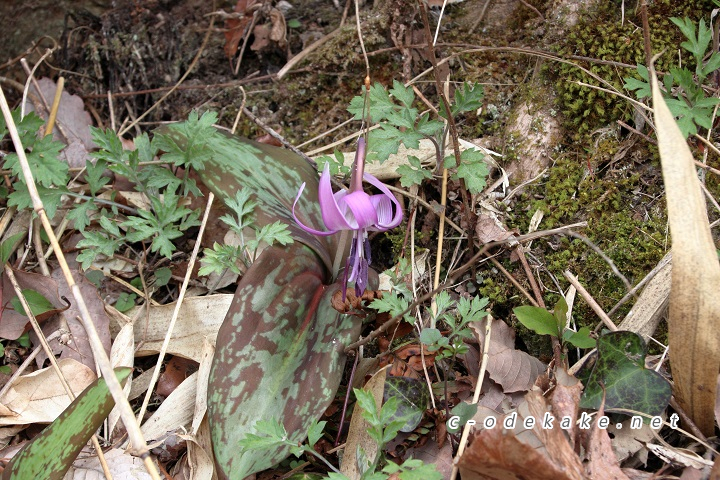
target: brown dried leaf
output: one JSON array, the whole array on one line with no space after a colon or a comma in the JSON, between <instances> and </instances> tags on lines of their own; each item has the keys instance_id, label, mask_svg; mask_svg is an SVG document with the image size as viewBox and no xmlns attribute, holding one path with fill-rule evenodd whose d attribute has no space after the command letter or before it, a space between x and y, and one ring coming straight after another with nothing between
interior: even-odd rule
<instances>
[{"instance_id":1,"label":"brown dried leaf","mask_svg":"<svg viewBox=\"0 0 720 480\"><path fill-rule=\"evenodd\" d=\"M476 237L480 244L484 244L495 241L503 241L512 235L512 232L510 232L496 219L487 214L483 213L478 216L475 228Z\"/></svg>"},{"instance_id":2,"label":"brown dried leaf","mask_svg":"<svg viewBox=\"0 0 720 480\"><path fill-rule=\"evenodd\" d=\"M651 74L653 102L659 150L667 199L668 217L672 239L672 267L669 306L668 333L675 397L701 431L708 436L713 434L715 425L713 412L716 400L716 387L720 355L720 336L717 331L717 320L720 316L720 298L717 294L717 287L720 283L720 266L709 225L705 200L695 168L692 154L660 92L654 72Z\"/></svg>"},{"instance_id":3,"label":"brown dried leaf","mask_svg":"<svg viewBox=\"0 0 720 480\"><path fill-rule=\"evenodd\" d=\"M570 417L572 425L576 425L579 407L580 398L583 387L579 380L573 376L569 375L562 367L555 370L557 383L553 391L551 402L553 414L558 418L562 418L566 416ZM570 444L574 445L577 432L575 428L571 428L568 433L570 437Z\"/></svg>"},{"instance_id":4,"label":"brown dried leaf","mask_svg":"<svg viewBox=\"0 0 720 480\"><path fill-rule=\"evenodd\" d=\"M251 43L250 49L257 52L264 49L270 45L271 40L270 35L271 31L268 25L262 24L264 25L256 25L253 30L254 39L252 45Z\"/></svg>"},{"instance_id":5,"label":"brown dried leaf","mask_svg":"<svg viewBox=\"0 0 720 480\"><path fill-rule=\"evenodd\" d=\"M186 378L198 369L198 363L192 360L185 359L174 355L167 363L163 372L158 379L156 394L164 398L168 397Z\"/></svg>"},{"instance_id":6,"label":"brown dried leaf","mask_svg":"<svg viewBox=\"0 0 720 480\"><path fill-rule=\"evenodd\" d=\"M60 298L57 283L54 279L38 274L12 269L21 290L29 289L35 290L48 300L56 308L35 317L39 322L43 322L59 312L67 309L69 305ZM11 299L15 298L16 294L7 276L3 270L2 277L2 296L4 307L0 323L0 337L13 340L21 336L30 327L28 317L22 312L15 311L10 303Z\"/></svg>"},{"instance_id":7,"label":"brown dried leaf","mask_svg":"<svg viewBox=\"0 0 720 480\"><path fill-rule=\"evenodd\" d=\"M79 140L87 151L93 150L97 148L92 139L91 133L89 128L92 123L90 115L84 108L84 102L79 96L70 94L65 90L63 90L57 114L56 123L62 126L63 132L68 136L67 143L70 144L75 140ZM52 104L57 86L55 82L48 78L42 78L37 81L40 89L48 104ZM55 140L65 143L56 125L53 131ZM27 103L27 111L34 111L34 106L31 101ZM42 118L47 120L47 112L43 111L37 114ZM30 91L37 95L36 88L32 85ZM85 166L84 161L81 166Z\"/></svg>"},{"instance_id":8,"label":"brown dried leaf","mask_svg":"<svg viewBox=\"0 0 720 480\"><path fill-rule=\"evenodd\" d=\"M520 480L524 479L545 480L579 480L583 478L577 471L567 469L565 465L554 463L551 459L519 440L511 433L504 433L503 428L494 428L481 431L475 438L459 460L458 465L463 480L495 479L502 480Z\"/></svg>"},{"instance_id":9,"label":"brown dried leaf","mask_svg":"<svg viewBox=\"0 0 720 480\"><path fill-rule=\"evenodd\" d=\"M531 389L536 379L545 369L545 365L537 359L526 353L514 349L515 332L501 320L493 319L492 330L489 351L489 359L487 369L490 378L500 385L505 393L520 392L527 391ZM479 345L483 345L484 341L486 318L479 322L474 322L470 325L475 330Z\"/></svg>"},{"instance_id":10,"label":"brown dried leaf","mask_svg":"<svg viewBox=\"0 0 720 480\"><path fill-rule=\"evenodd\" d=\"M256 4L256 0L239 0L235 6L234 12L244 14L243 18L230 18L226 20L225 25L226 30L225 33L226 42L224 48L225 53L228 58L232 59L237 52L240 42L245 36L245 31L247 26L250 22L252 17L252 13L247 11Z\"/></svg>"},{"instance_id":11,"label":"brown dried leaf","mask_svg":"<svg viewBox=\"0 0 720 480\"><path fill-rule=\"evenodd\" d=\"M51 273L51 277L57 282L59 296L69 299L72 305L62 314L70 330L71 338L66 344L63 338L57 338L49 342L54 353L62 358L72 358L95 370L95 362L88 336L80 318L80 313L74 300L72 292L65 281L62 270L58 268ZM87 280L82 272L72 269L71 273L84 299L106 353L110 355L111 339L109 327L110 320L105 310L105 305L99 294L95 285ZM47 337L53 332L64 327L62 320L59 316L43 324L43 331ZM37 358L38 364L42 365L46 358L45 352L41 352Z\"/></svg>"},{"instance_id":12,"label":"brown dried leaf","mask_svg":"<svg viewBox=\"0 0 720 480\"><path fill-rule=\"evenodd\" d=\"M598 479L611 478L619 480L629 480L627 476L621 470L616 456L615 456L607 430L600 428L595 421L591 434L587 451L587 455L589 460L586 466L588 476L592 479ZM604 408L600 407L597 418L604 416Z\"/></svg>"}]
</instances>

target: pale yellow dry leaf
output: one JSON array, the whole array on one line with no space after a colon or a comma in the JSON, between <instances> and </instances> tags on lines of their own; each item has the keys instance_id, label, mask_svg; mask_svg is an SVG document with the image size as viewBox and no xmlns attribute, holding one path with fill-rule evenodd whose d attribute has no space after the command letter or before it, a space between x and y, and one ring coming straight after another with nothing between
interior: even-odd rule
<instances>
[{"instance_id":1,"label":"pale yellow dry leaf","mask_svg":"<svg viewBox=\"0 0 720 480\"><path fill-rule=\"evenodd\" d=\"M217 476L214 467L210 433L208 424L204 418L195 435L177 435L182 439L186 440L188 451L187 455L190 472L190 478L193 480L216 480Z\"/></svg>"},{"instance_id":2,"label":"pale yellow dry leaf","mask_svg":"<svg viewBox=\"0 0 720 480\"><path fill-rule=\"evenodd\" d=\"M163 439L170 432L174 432L183 427L186 431L191 422L195 406L198 376L198 372L195 372L184 380L162 403L149 419L141 426L141 431L145 439L149 441Z\"/></svg>"},{"instance_id":3,"label":"pale yellow dry leaf","mask_svg":"<svg viewBox=\"0 0 720 480\"><path fill-rule=\"evenodd\" d=\"M134 365L134 350L135 346L134 339L134 326L130 323L123 326L113 342L111 349L110 361L113 368L123 366L132 368ZM120 412L116 405L108 416L108 431L112 433L120 418ZM130 376L125 384L123 388L126 397L130 394L132 386L132 376Z\"/></svg>"},{"instance_id":4,"label":"pale yellow dry leaf","mask_svg":"<svg viewBox=\"0 0 720 480\"><path fill-rule=\"evenodd\" d=\"M142 459L131 455L120 449L113 449L105 453L105 457L110 471L114 479L131 480L151 480L151 476L147 471ZM105 476L96 455L83 455L81 454L65 475L64 480L106 480Z\"/></svg>"},{"instance_id":5,"label":"pale yellow dry leaf","mask_svg":"<svg viewBox=\"0 0 720 480\"><path fill-rule=\"evenodd\" d=\"M0 426L39 423L50 423L70 405L71 401L62 386L53 368L49 367L19 378L5 395L0 400L0 404L12 412L12 415L0 417ZM72 391L77 396L97 378L95 372L75 359L61 359L58 364Z\"/></svg>"},{"instance_id":6,"label":"pale yellow dry leaf","mask_svg":"<svg viewBox=\"0 0 720 480\"><path fill-rule=\"evenodd\" d=\"M672 245L673 264L672 268L668 326L671 365L674 382L674 394L679 403L705 435L712 435L714 430L714 411L717 375L720 367L720 332L715 324L720 316L720 297L717 293L720 286L720 266L710 231L705 202L690 150L660 92L654 72L652 72L653 106L667 202Z\"/></svg>"},{"instance_id":7,"label":"pale yellow dry leaf","mask_svg":"<svg viewBox=\"0 0 720 480\"><path fill-rule=\"evenodd\" d=\"M206 337L214 341L217 336L217 332L228 311L234 295L230 294L220 294L201 297L186 297L183 301L166 354L181 356L200 362L202 355L203 342ZM175 303L150 307L147 335L143 338L145 331L145 315L141 315L135 330L135 342L139 343L144 340L140 350L136 352L136 356L146 356L158 353L167 333L171 317L175 308ZM134 318L134 309L129 315Z\"/></svg>"},{"instance_id":8,"label":"pale yellow dry leaf","mask_svg":"<svg viewBox=\"0 0 720 480\"><path fill-rule=\"evenodd\" d=\"M206 338L203 343L202 354L199 364L195 408L193 416L191 433L196 435L206 414L207 408L207 393L210 371L215 351L215 343Z\"/></svg>"},{"instance_id":9,"label":"pale yellow dry leaf","mask_svg":"<svg viewBox=\"0 0 720 480\"><path fill-rule=\"evenodd\" d=\"M358 446L364 450L366 457L369 462L374 462L376 457L378 448L377 443L368 435L369 423L362 417L362 409L356 404L351 420L345 448L340 467L340 472L351 480L359 480L361 477L361 473L358 467L358 460L357 458ZM378 410L381 408L387 368L387 366L375 374L370 379L363 388L372 393Z\"/></svg>"}]
</instances>

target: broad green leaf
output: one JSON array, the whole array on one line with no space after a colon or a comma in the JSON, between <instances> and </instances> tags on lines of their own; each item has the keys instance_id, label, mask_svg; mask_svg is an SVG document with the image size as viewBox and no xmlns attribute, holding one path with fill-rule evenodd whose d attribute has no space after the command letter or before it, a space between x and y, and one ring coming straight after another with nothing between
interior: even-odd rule
<instances>
[{"instance_id":1,"label":"broad green leaf","mask_svg":"<svg viewBox=\"0 0 720 480\"><path fill-rule=\"evenodd\" d=\"M596 340L590 336L590 331L588 327L581 327L578 332L574 332L571 330L566 330L563 334L563 340L579 348L594 348L596 345Z\"/></svg>"},{"instance_id":2,"label":"broad green leaf","mask_svg":"<svg viewBox=\"0 0 720 480\"><path fill-rule=\"evenodd\" d=\"M75 459L91 437L107 417L115 404L104 379L100 378L84 390L58 418L15 455L2 473L2 480L17 480L38 479L61 480ZM115 373L121 384L125 382L132 372L131 368L122 367L115 369Z\"/></svg>"},{"instance_id":3,"label":"broad green leaf","mask_svg":"<svg viewBox=\"0 0 720 480\"><path fill-rule=\"evenodd\" d=\"M555 317L557 322L558 332L562 332L567 324L567 318L568 306L563 296L562 295L554 307L553 313Z\"/></svg>"},{"instance_id":4,"label":"broad green leaf","mask_svg":"<svg viewBox=\"0 0 720 480\"><path fill-rule=\"evenodd\" d=\"M20 239L25 236L25 232L20 232L11 236L5 240L0 244L0 264L4 265L6 263L13 252L17 247L16 243L19 243Z\"/></svg>"},{"instance_id":5,"label":"broad green leaf","mask_svg":"<svg viewBox=\"0 0 720 480\"><path fill-rule=\"evenodd\" d=\"M398 403L398 408L390 420L402 420L401 432L412 432L420 423L429 401L429 394L426 384L420 380L406 377L387 377L384 389L383 403L386 403L392 397L396 398Z\"/></svg>"},{"instance_id":6,"label":"broad green leaf","mask_svg":"<svg viewBox=\"0 0 720 480\"><path fill-rule=\"evenodd\" d=\"M557 337L559 333L555 316L542 307L522 306L512 309L519 321L527 328L541 335L551 335Z\"/></svg>"},{"instance_id":7,"label":"broad green leaf","mask_svg":"<svg viewBox=\"0 0 720 480\"><path fill-rule=\"evenodd\" d=\"M29 306L32 313L36 317L55 308L53 304L40 293L31 289L23 289L22 292ZM14 310L22 315L25 315L25 311L18 297L14 296L10 302Z\"/></svg>"},{"instance_id":8,"label":"broad green leaf","mask_svg":"<svg viewBox=\"0 0 720 480\"><path fill-rule=\"evenodd\" d=\"M460 417L457 423L458 427L455 429L451 429L449 424L447 429L452 433L456 433L461 430L468 421L477 413L478 407L477 403L474 404L461 401L451 410L451 415Z\"/></svg>"},{"instance_id":9,"label":"broad green leaf","mask_svg":"<svg viewBox=\"0 0 720 480\"><path fill-rule=\"evenodd\" d=\"M651 415L658 415L670 404L671 388L667 380L657 372L645 368L646 344L638 334L627 331L615 331L602 336L597 341L598 356L582 396L580 406L584 408L600 409L605 391L605 410L624 409L635 410Z\"/></svg>"},{"instance_id":10,"label":"broad green leaf","mask_svg":"<svg viewBox=\"0 0 720 480\"><path fill-rule=\"evenodd\" d=\"M312 250L305 245L297 242L284 247L269 247L251 266L240 281L233 303L219 331L217 349L210 377L208 396L208 413L216 460L222 474L227 478L244 478L252 473L269 468L284 459L291 452L287 445L239 454L238 442L254 432L254 425L260 420L275 418L281 420L292 442L302 441L313 423L319 418L333 399L341 378L345 361L343 347L358 335L361 323L351 316L338 314L330 305L331 296L339 289L339 285L326 286L327 273Z\"/></svg>"}]
</instances>

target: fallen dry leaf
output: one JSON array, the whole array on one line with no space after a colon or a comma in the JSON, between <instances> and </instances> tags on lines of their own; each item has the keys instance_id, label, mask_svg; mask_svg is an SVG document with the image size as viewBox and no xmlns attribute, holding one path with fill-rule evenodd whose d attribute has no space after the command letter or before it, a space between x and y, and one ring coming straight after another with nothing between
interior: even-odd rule
<instances>
[{"instance_id":1,"label":"fallen dry leaf","mask_svg":"<svg viewBox=\"0 0 720 480\"><path fill-rule=\"evenodd\" d=\"M480 245L496 241L502 241L513 235L513 232L508 231L500 222L498 219L487 213L483 213L478 215L475 228L476 237Z\"/></svg>"},{"instance_id":2,"label":"fallen dry leaf","mask_svg":"<svg viewBox=\"0 0 720 480\"><path fill-rule=\"evenodd\" d=\"M64 317L70 330L71 337L69 342L65 343L60 337L49 342L53 352L61 358L72 358L94 369L95 361L87 334L80 318L80 312L74 299L72 292L66 283L61 269L57 268L51 273L51 277L57 282L59 295L70 300L70 308L60 314ZM105 310L105 304L98 294L97 287L86 279L83 273L73 269L71 273L83 297L98 334L107 354L110 354L111 341L109 328L110 320ZM58 316L45 323L42 330L47 337L54 331L64 328L62 319ZM47 358L43 351L36 357L39 365Z\"/></svg>"},{"instance_id":3,"label":"fallen dry leaf","mask_svg":"<svg viewBox=\"0 0 720 480\"><path fill-rule=\"evenodd\" d=\"M598 479L611 478L619 480L629 480L620 468L618 460L611 445L611 441L607 430L599 427L596 421L592 428L586 455L589 460L586 464L587 475L592 479ZM604 408L601 407L596 418L601 418L604 414Z\"/></svg>"},{"instance_id":4,"label":"fallen dry leaf","mask_svg":"<svg viewBox=\"0 0 720 480\"><path fill-rule=\"evenodd\" d=\"M233 12L244 15L240 18L230 18L226 20L225 25L226 30L224 35L226 40L224 49L226 55L230 60L234 57L238 50L241 41L245 36L245 31L252 18L252 10L257 0L239 0L234 7Z\"/></svg>"},{"instance_id":5,"label":"fallen dry leaf","mask_svg":"<svg viewBox=\"0 0 720 480\"><path fill-rule=\"evenodd\" d=\"M672 261L671 286L669 302L668 337L674 385L673 392L677 401L706 437L713 434L715 425L713 412L715 404L717 376L720 363L720 336L717 329L717 320L720 316L720 298L717 294L717 287L720 283L720 266L709 224L706 205L691 152L660 92L654 70L651 75L654 115L667 200L668 218L672 240Z\"/></svg>"},{"instance_id":6,"label":"fallen dry leaf","mask_svg":"<svg viewBox=\"0 0 720 480\"><path fill-rule=\"evenodd\" d=\"M219 294L202 297L186 297L183 301L173 332L172 338L169 343L167 353L191 359L197 362L201 361L204 338L208 338L214 341L217 336L217 332L228 311L234 295L230 294ZM144 338L145 329L145 315L141 315L135 330L135 343L143 342L140 350L136 352L136 356L146 356L158 353L167 333L171 317L175 308L175 303L159 306L151 306L149 313L149 322L147 326L147 334ZM134 317L136 309L129 311L129 316Z\"/></svg>"},{"instance_id":7,"label":"fallen dry leaf","mask_svg":"<svg viewBox=\"0 0 720 480\"><path fill-rule=\"evenodd\" d=\"M114 479L133 480L151 480L152 478L147 471L142 459L131 455L120 449L113 449L105 453L105 460ZM106 478L99 461L97 455L85 455L81 454L67 473L63 480L105 480Z\"/></svg>"},{"instance_id":8,"label":"fallen dry leaf","mask_svg":"<svg viewBox=\"0 0 720 480\"><path fill-rule=\"evenodd\" d=\"M563 368L555 369L557 383L552 393L551 402L553 414L558 418L562 418L566 416L570 417L572 423L574 426L578 415L580 399L583 387L580 381L576 378L568 374ZM575 428L569 430L570 444L574 445L577 432Z\"/></svg>"},{"instance_id":9,"label":"fallen dry leaf","mask_svg":"<svg viewBox=\"0 0 720 480\"><path fill-rule=\"evenodd\" d=\"M196 372L190 376L183 382L162 402L160 406L147 421L145 421L141 427L144 438L149 441L163 439L170 433L174 432L183 426L186 432L192 420L194 410L197 385L198 373Z\"/></svg>"},{"instance_id":10,"label":"fallen dry leaf","mask_svg":"<svg viewBox=\"0 0 720 480\"><path fill-rule=\"evenodd\" d=\"M19 285L22 290L29 289L39 293L52 304L55 308L36 317L39 322L43 322L59 312L68 308L68 304L59 297L57 280L39 274L13 269L13 273ZM0 338L14 340L20 337L30 327L28 317L22 312L15 311L10 301L17 296L4 270L2 276L2 296L4 308L1 315L0 328Z\"/></svg>"},{"instance_id":11,"label":"fallen dry leaf","mask_svg":"<svg viewBox=\"0 0 720 480\"><path fill-rule=\"evenodd\" d=\"M362 409L356 405L351 418L349 429L343 456L341 461L340 468L341 473L346 476L351 480L358 480L361 476L361 472L358 467L358 460L357 456L358 448L361 447L365 452L368 461L373 463L377 455L377 443L368 435L369 424L362 416ZM371 393L374 397L377 408L381 409L387 369L384 368L375 374L366 384L363 388Z\"/></svg>"},{"instance_id":12,"label":"fallen dry leaf","mask_svg":"<svg viewBox=\"0 0 720 480\"><path fill-rule=\"evenodd\" d=\"M70 405L71 401L61 384L53 368L49 367L18 378L6 394L0 398L0 406L2 411L0 415L0 426L39 423L50 423ZM74 359L63 359L58 361L59 366L72 391L77 396L97 378L94 371Z\"/></svg>"},{"instance_id":13,"label":"fallen dry leaf","mask_svg":"<svg viewBox=\"0 0 720 480\"><path fill-rule=\"evenodd\" d=\"M122 327L120 332L116 337L112 345L110 358L111 364L114 368L121 366L134 367L134 331L132 323L128 323ZM108 416L108 428L109 432L113 432L120 418L120 411L116 405ZM123 390L126 396L130 394L133 380L131 375L124 385Z\"/></svg>"},{"instance_id":14,"label":"fallen dry leaf","mask_svg":"<svg viewBox=\"0 0 720 480\"><path fill-rule=\"evenodd\" d=\"M493 319L491 339L488 353L489 357L487 371L491 379L501 386L505 393L521 392L530 391L536 379L545 369L545 365L536 358L526 353L515 349L515 333L507 324L500 320ZM475 331L479 346L484 344L486 318L479 322L474 322L470 325Z\"/></svg>"},{"instance_id":15,"label":"fallen dry leaf","mask_svg":"<svg viewBox=\"0 0 720 480\"><path fill-rule=\"evenodd\" d=\"M95 150L97 147L93 141L90 129L92 122L90 115L84 108L84 102L79 96L70 94L64 89L62 93L56 120L56 125L53 131L55 140L65 143L59 131L57 124L61 126L63 131L67 136L67 143L69 144L78 139L82 144L86 151ZM40 90L50 106L55 96L57 85L54 81L48 78L40 78L38 82ZM31 101L26 104L26 111L34 111L35 107ZM46 121L47 119L47 112L43 110L37 114ZM31 92L37 95L34 85L30 89ZM85 167L84 161L78 166Z\"/></svg>"}]
</instances>

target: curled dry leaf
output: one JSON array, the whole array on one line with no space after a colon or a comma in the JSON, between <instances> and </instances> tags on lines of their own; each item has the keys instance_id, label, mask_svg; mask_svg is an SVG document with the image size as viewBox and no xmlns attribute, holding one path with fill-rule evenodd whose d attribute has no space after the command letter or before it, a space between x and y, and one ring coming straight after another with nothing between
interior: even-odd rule
<instances>
[{"instance_id":1,"label":"curled dry leaf","mask_svg":"<svg viewBox=\"0 0 720 480\"><path fill-rule=\"evenodd\" d=\"M59 381L53 368L49 367L18 378L6 394L0 398L0 426L39 423L50 423L70 405L71 401ZM95 372L86 366L73 359L61 359L58 364L72 391L77 395L81 392L97 378Z\"/></svg>"},{"instance_id":2,"label":"curled dry leaf","mask_svg":"<svg viewBox=\"0 0 720 480\"><path fill-rule=\"evenodd\" d=\"M141 426L142 433L146 440L156 440L164 438L170 432L174 432L182 426L187 430L192 420L195 403L197 388L198 373L196 372L183 381L162 403L149 419Z\"/></svg>"},{"instance_id":3,"label":"curled dry leaf","mask_svg":"<svg viewBox=\"0 0 720 480\"><path fill-rule=\"evenodd\" d=\"M218 329L229 309L233 298L233 294L220 294L202 297L188 297L184 299L166 353L194 360L197 362L201 361L204 338L214 340L217 336ZM140 350L136 352L136 356L146 356L158 353L167 333L169 324L175 307L175 303L159 306L150 306L149 319L146 332L145 323L146 319L145 315L140 315L135 332L135 339L137 343L143 342ZM138 310L132 309L129 316L134 317Z\"/></svg>"},{"instance_id":4,"label":"curled dry leaf","mask_svg":"<svg viewBox=\"0 0 720 480\"><path fill-rule=\"evenodd\" d=\"M526 353L515 349L515 333L507 324L500 320L493 319L491 339L488 353L489 357L487 371L491 379L501 386L506 394L516 392L524 392L531 389L536 379L545 369L545 365L537 359ZM475 330L479 345L484 345L485 327L487 317L479 322L474 322L470 325Z\"/></svg>"},{"instance_id":5,"label":"curled dry leaf","mask_svg":"<svg viewBox=\"0 0 720 480\"><path fill-rule=\"evenodd\" d=\"M611 478L619 480L629 480L620 468L618 460L613 450L607 429L600 428L596 421L592 428L587 451L588 461L586 465L587 473L590 478ZM601 408L598 412L597 418L603 417L605 409Z\"/></svg>"},{"instance_id":6,"label":"curled dry leaf","mask_svg":"<svg viewBox=\"0 0 720 480\"><path fill-rule=\"evenodd\" d=\"M178 356L174 356L166 363L165 368L158 380L156 394L162 397L168 397L188 376L197 371L198 363L192 360L186 359Z\"/></svg>"},{"instance_id":7,"label":"curled dry leaf","mask_svg":"<svg viewBox=\"0 0 720 480\"><path fill-rule=\"evenodd\" d=\"M566 416L570 417L572 423L574 426L578 415L580 399L583 387L579 380L573 376L568 374L563 368L555 369L557 382L553 391L551 401L553 414L558 418L562 418ZM568 433L570 437L570 444L575 445L576 429L570 429Z\"/></svg>"}]
</instances>

